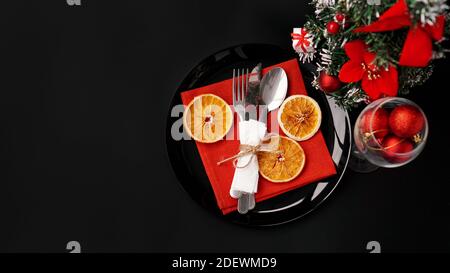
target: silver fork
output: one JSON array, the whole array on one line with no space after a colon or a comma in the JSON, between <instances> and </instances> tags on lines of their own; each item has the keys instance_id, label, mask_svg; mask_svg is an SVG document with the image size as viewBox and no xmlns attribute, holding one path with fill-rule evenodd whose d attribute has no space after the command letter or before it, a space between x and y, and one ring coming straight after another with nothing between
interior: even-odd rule
<instances>
[{"instance_id":1,"label":"silver fork","mask_svg":"<svg viewBox=\"0 0 450 273\"><path fill-rule=\"evenodd\" d=\"M248 69L246 71L245 77L244 74L244 69L238 70L240 69L233 69L233 76L232 91L233 105L239 117L240 121L244 121L245 119L245 96L248 89L248 80L249 76Z\"/></svg>"},{"instance_id":2,"label":"silver fork","mask_svg":"<svg viewBox=\"0 0 450 273\"><path fill-rule=\"evenodd\" d=\"M240 69L233 69L232 92L233 104L234 108L238 115L240 121L246 121L245 101L245 97L248 90L249 78L249 70ZM249 195L246 193L242 193L238 200L238 204L237 209L239 213L244 214L248 212L249 208Z\"/></svg>"}]
</instances>

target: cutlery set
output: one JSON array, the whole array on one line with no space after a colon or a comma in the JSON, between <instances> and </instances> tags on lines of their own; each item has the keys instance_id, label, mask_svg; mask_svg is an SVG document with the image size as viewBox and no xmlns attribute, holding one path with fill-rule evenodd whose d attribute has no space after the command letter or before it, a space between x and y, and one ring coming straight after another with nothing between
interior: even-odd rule
<instances>
[{"instance_id":1,"label":"cutlery set","mask_svg":"<svg viewBox=\"0 0 450 273\"><path fill-rule=\"evenodd\" d=\"M285 72L282 68L274 68L267 73L261 80L261 74L262 66L260 62L249 75L249 69L233 69L232 88L232 97L234 109L238 116L239 122L251 120L252 119L260 122L267 126L267 116L269 112L278 108L286 97L287 91L287 76ZM238 201L237 209L240 214L245 214L250 210L254 209L255 205L255 198L254 193L241 192ZM256 113L259 112L259 120ZM246 111L250 109L254 111Z\"/></svg>"}]
</instances>

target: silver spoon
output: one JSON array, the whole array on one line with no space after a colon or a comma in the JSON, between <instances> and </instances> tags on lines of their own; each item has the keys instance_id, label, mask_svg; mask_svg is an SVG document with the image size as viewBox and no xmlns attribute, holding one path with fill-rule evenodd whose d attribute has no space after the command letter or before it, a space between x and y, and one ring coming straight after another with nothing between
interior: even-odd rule
<instances>
[{"instance_id":1,"label":"silver spoon","mask_svg":"<svg viewBox=\"0 0 450 273\"><path fill-rule=\"evenodd\" d=\"M286 73L283 68L278 67L272 69L266 74L265 74L260 83L260 93L262 102L261 107L262 110L260 114L259 121L265 123L267 126L267 117L270 112L280 107L280 106L285 99L287 94L288 84L288 79ZM249 194L248 199L249 209L253 209L255 206L255 201L254 194Z\"/></svg>"},{"instance_id":2,"label":"silver spoon","mask_svg":"<svg viewBox=\"0 0 450 273\"><path fill-rule=\"evenodd\" d=\"M277 67L271 70L265 75L261 81L260 86L260 91L263 107L263 111L261 116L259 120L267 125L267 117L268 113L278 108L286 98L287 91L288 85L288 81L286 73L282 68Z\"/></svg>"}]
</instances>

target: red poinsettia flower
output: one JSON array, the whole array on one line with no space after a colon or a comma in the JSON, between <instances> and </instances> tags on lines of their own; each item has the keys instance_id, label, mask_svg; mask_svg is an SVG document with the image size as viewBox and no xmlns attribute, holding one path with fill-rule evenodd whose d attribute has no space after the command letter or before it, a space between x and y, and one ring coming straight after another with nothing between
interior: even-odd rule
<instances>
[{"instance_id":1,"label":"red poinsettia flower","mask_svg":"<svg viewBox=\"0 0 450 273\"><path fill-rule=\"evenodd\" d=\"M376 54L368 51L367 46L363 40L354 40L345 44L344 49L349 59L342 67L339 73L339 78L342 82L351 83L362 81L361 85L364 92L373 100L377 99L384 96L396 96L398 89L398 73L395 67L391 65L387 68L381 68L375 65L374 62Z\"/></svg>"}]
</instances>

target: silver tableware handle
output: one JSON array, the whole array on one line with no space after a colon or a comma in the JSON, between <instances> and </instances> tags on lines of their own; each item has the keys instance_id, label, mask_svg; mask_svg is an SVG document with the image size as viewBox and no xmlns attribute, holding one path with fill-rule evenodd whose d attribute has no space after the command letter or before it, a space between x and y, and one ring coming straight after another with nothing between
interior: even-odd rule
<instances>
[{"instance_id":1,"label":"silver tableware handle","mask_svg":"<svg viewBox=\"0 0 450 273\"><path fill-rule=\"evenodd\" d=\"M248 212L249 208L249 194L245 193L242 193L238 200L238 202L237 209L240 214L245 214Z\"/></svg>"}]
</instances>

